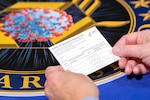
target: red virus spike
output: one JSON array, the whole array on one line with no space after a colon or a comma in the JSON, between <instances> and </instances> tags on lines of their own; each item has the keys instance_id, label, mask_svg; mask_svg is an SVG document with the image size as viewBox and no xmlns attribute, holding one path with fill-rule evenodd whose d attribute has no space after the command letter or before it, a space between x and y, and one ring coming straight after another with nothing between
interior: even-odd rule
<instances>
[{"instance_id":1,"label":"red virus spike","mask_svg":"<svg viewBox=\"0 0 150 100\"><path fill-rule=\"evenodd\" d=\"M19 11L24 15L27 15L28 13L24 10L23 9Z\"/></svg>"},{"instance_id":2,"label":"red virus spike","mask_svg":"<svg viewBox=\"0 0 150 100\"><path fill-rule=\"evenodd\" d=\"M73 23L70 23L66 26L70 27L74 25Z\"/></svg>"},{"instance_id":3,"label":"red virus spike","mask_svg":"<svg viewBox=\"0 0 150 100\"><path fill-rule=\"evenodd\" d=\"M58 33L55 31L50 32L54 35L56 35Z\"/></svg>"},{"instance_id":4,"label":"red virus spike","mask_svg":"<svg viewBox=\"0 0 150 100\"><path fill-rule=\"evenodd\" d=\"M1 26L0 27L1 28L3 29L5 26L3 25ZM1 23L0 22L0 24L1 24Z\"/></svg>"},{"instance_id":5,"label":"red virus spike","mask_svg":"<svg viewBox=\"0 0 150 100\"><path fill-rule=\"evenodd\" d=\"M54 31L51 33L55 36L61 36L62 34L58 32Z\"/></svg>"},{"instance_id":6,"label":"red virus spike","mask_svg":"<svg viewBox=\"0 0 150 100\"><path fill-rule=\"evenodd\" d=\"M28 41L26 40L21 40L21 42L26 43Z\"/></svg>"},{"instance_id":7,"label":"red virus spike","mask_svg":"<svg viewBox=\"0 0 150 100\"><path fill-rule=\"evenodd\" d=\"M8 16L6 16L1 19L1 20L5 21L6 20L10 17Z\"/></svg>"},{"instance_id":8,"label":"red virus spike","mask_svg":"<svg viewBox=\"0 0 150 100\"><path fill-rule=\"evenodd\" d=\"M22 42L22 39L17 40L20 42Z\"/></svg>"},{"instance_id":9,"label":"red virus spike","mask_svg":"<svg viewBox=\"0 0 150 100\"><path fill-rule=\"evenodd\" d=\"M62 23L63 22L59 22L55 24L61 25Z\"/></svg>"},{"instance_id":10,"label":"red virus spike","mask_svg":"<svg viewBox=\"0 0 150 100\"><path fill-rule=\"evenodd\" d=\"M15 28L16 30L20 30L20 26L16 26Z\"/></svg>"},{"instance_id":11,"label":"red virus spike","mask_svg":"<svg viewBox=\"0 0 150 100\"><path fill-rule=\"evenodd\" d=\"M25 26L24 27L28 25L28 23L27 22L23 22L22 21L21 26Z\"/></svg>"},{"instance_id":12,"label":"red virus spike","mask_svg":"<svg viewBox=\"0 0 150 100\"><path fill-rule=\"evenodd\" d=\"M9 22L13 22L15 21L11 18L8 18L7 21Z\"/></svg>"},{"instance_id":13,"label":"red virus spike","mask_svg":"<svg viewBox=\"0 0 150 100\"><path fill-rule=\"evenodd\" d=\"M20 43L21 42L25 43L29 41L29 39L20 39Z\"/></svg>"},{"instance_id":14,"label":"red virus spike","mask_svg":"<svg viewBox=\"0 0 150 100\"><path fill-rule=\"evenodd\" d=\"M54 11L59 12L61 11L58 9L54 9Z\"/></svg>"},{"instance_id":15,"label":"red virus spike","mask_svg":"<svg viewBox=\"0 0 150 100\"><path fill-rule=\"evenodd\" d=\"M58 37L64 35L62 33L58 33L54 36Z\"/></svg>"},{"instance_id":16,"label":"red virus spike","mask_svg":"<svg viewBox=\"0 0 150 100\"><path fill-rule=\"evenodd\" d=\"M66 26L62 27L63 29L69 31L69 28Z\"/></svg>"},{"instance_id":17,"label":"red virus spike","mask_svg":"<svg viewBox=\"0 0 150 100\"><path fill-rule=\"evenodd\" d=\"M60 15L58 19L63 19L65 17L61 15Z\"/></svg>"},{"instance_id":18,"label":"red virus spike","mask_svg":"<svg viewBox=\"0 0 150 100\"><path fill-rule=\"evenodd\" d=\"M72 22L71 21L70 26L73 26L75 24Z\"/></svg>"},{"instance_id":19,"label":"red virus spike","mask_svg":"<svg viewBox=\"0 0 150 100\"><path fill-rule=\"evenodd\" d=\"M38 25L41 25L45 22L42 21L37 21Z\"/></svg>"},{"instance_id":20,"label":"red virus spike","mask_svg":"<svg viewBox=\"0 0 150 100\"><path fill-rule=\"evenodd\" d=\"M18 31L17 34L16 32L14 36L12 36L12 37L15 41L20 34Z\"/></svg>"},{"instance_id":21,"label":"red virus spike","mask_svg":"<svg viewBox=\"0 0 150 100\"><path fill-rule=\"evenodd\" d=\"M0 31L3 32L7 32L5 30L1 29Z\"/></svg>"},{"instance_id":22,"label":"red virus spike","mask_svg":"<svg viewBox=\"0 0 150 100\"><path fill-rule=\"evenodd\" d=\"M17 41L22 42L22 40L20 39Z\"/></svg>"},{"instance_id":23,"label":"red virus spike","mask_svg":"<svg viewBox=\"0 0 150 100\"><path fill-rule=\"evenodd\" d=\"M35 40L31 40L28 42L35 42Z\"/></svg>"},{"instance_id":24,"label":"red virus spike","mask_svg":"<svg viewBox=\"0 0 150 100\"><path fill-rule=\"evenodd\" d=\"M49 40L50 40L54 37L50 36L46 38L48 39Z\"/></svg>"},{"instance_id":25,"label":"red virus spike","mask_svg":"<svg viewBox=\"0 0 150 100\"><path fill-rule=\"evenodd\" d=\"M32 8L33 13L34 12L38 12L39 9L35 8Z\"/></svg>"},{"instance_id":26,"label":"red virus spike","mask_svg":"<svg viewBox=\"0 0 150 100\"><path fill-rule=\"evenodd\" d=\"M8 15L12 16L17 16L18 14L13 12Z\"/></svg>"},{"instance_id":27,"label":"red virus spike","mask_svg":"<svg viewBox=\"0 0 150 100\"><path fill-rule=\"evenodd\" d=\"M18 33L15 33L15 35L17 38L20 34L20 32L16 32Z\"/></svg>"},{"instance_id":28,"label":"red virus spike","mask_svg":"<svg viewBox=\"0 0 150 100\"><path fill-rule=\"evenodd\" d=\"M25 42L30 42L31 41L28 37Z\"/></svg>"},{"instance_id":29,"label":"red virus spike","mask_svg":"<svg viewBox=\"0 0 150 100\"><path fill-rule=\"evenodd\" d=\"M62 11L60 12L62 16L67 16L67 13L64 11Z\"/></svg>"},{"instance_id":30,"label":"red virus spike","mask_svg":"<svg viewBox=\"0 0 150 100\"><path fill-rule=\"evenodd\" d=\"M29 37L34 37L36 35L33 33L28 34Z\"/></svg>"},{"instance_id":31,"label":"red virus spike","mask_svg":"<svg viewBox=\"0 0 150 100\"><path fill-rule=\"evenodd\" d=\"M32 21L34 20L30 17L28 17L27 20Z\"/></svg>"},{"instance_id":32,"label":"red virus spike","mask_svg":"<svg viewBox=\"0 0 150 100\"><path fill-rule=\"evenodd\" d=\"M49 19L53 19L54 17L55 16L50 16Z\"/></svg>"},{"instance_id":33,"label":"red virus spike","mask_svg":"<svg viewBox=\"0 0 150 100\"><path fill-rule=\"evenodd\" d=\"M16 40L17 38L18 37L12 36L12 39Z\"/></svg>"},{"instance_id":34,"label":"red virus spike","mask_svg":"<svg viewBox=\"0 0 150 100\"><path fill-rule=\"evenodd\" d=\"M33 21L33 19L28 13L26 16L27 20L32 21Z\"/></svg>"},{"instance_id":35,"label":"red virus spike","mask_svg":"<svg viewBox=\"0 0 150 100\"><path fill-rule=\"evenodd\" d=\"M73 22L73 20L70 14L69 16L68 14L67 18L68 22Z\"/></svg>"},{"instance_id":36,"label":"red virus spike","mask_svg":"<svg viewBox=\"0 0 150 100\"><path fill-rule=\"evenodd\" d=\"M31 40L29 37L25 39L27 41L25 42L30 42Z\"/></svg>"},{"instance_id":37,"label":"red virus spike","mask_svg":"<svg viewBox=\"0 0 150 100\"><path fill-rule=\"evenodd\" d=\"M42 42L44 38L41 36L37 36L36 38L38 42Z\"/></svg>"},{"instance_id":38,"label":"red virus spike","mask_svg":"<svg viewBox=\"0 0 150 100\"><path fill-rule=\"evenodd\" d=\"M13 26L15 25L11 23L6 26L10 27L8 26Z\"/></svg>"},{"instance_id":39,"label":"red virus spike","mask_svg":"<svg viewBox=\"0 0 150 100\"><path fill-rule=\"evenodd\" d=\"M41 27L46 29L50 26L45 25Z\"/></svg>"},{"instance_id":40,"label":"red virus spike","mask_svg":"<svg viewBox=\"0 0 150 100\"><path fill-rule=\"evenodd\" d=\"M29 33L32 31L28 29L27 29L25 30L24 31L24 32Z\"/></svg>"},{"instance_id":41,"label":"red virus spike","mask_svg":"<svg viewBox=\"0 0 150 100\"><path fill-rule=\"evenodd\" d=\"M23 9L27 12L30 10L28 9Z\"/></svg>"},{"instance_id":42,"label":"red virus spike","mask_svg":"<svg viewBox=\"0 0 150 100\"><path fill-rule=\"evenodd\" d=\"M44 39L40 42L46 42L48 40L46 38L42 38Z\"/></svg>"},{"instance_id":43,"label":"red virus spike","mask_svg":"<svg viewBox=\"0 0 150 100\"><path fill-rule=\"evenodd\" d=\"M3 35L8 36L11 34L8 32L7 32Z\"/></svg>"},{"instance_id":44,"label":"red virus spike","mask_svg":"<svg viewBox=\"0 0 150 100\"><path fill-rule=\"evenodd\" d=\"M55 28L50 28L49 31L52 32L50 31L55 31Z\"/></svg>"},{"instance_id":45,"label":"red virus spike","mask_svg":"<svg viewBox=\"0 0 150 100\"><path fill-rule=\"evenodd\" d=\"M44 8L44 12L46 13L50 13L50 9L48 8Z\"/></svg>"},{"instance_id":46,"label":"red virus spike","mask_svg":"<svg viewBox=\"0 0 150 100\"><path fill-rule=\"evenodd\" d=\"M41 15L40 14L40 18L45 18L45 16Z\"/></svg>"},{"instance_id":47,"label":"red virus spike","mask_svg":"<svg viewBox=\"0 0 150 100\"><path fill-rule=\"evenodd\" d=\"M25 40L28 40L25 42L30 42L31 40L29 37Z\"/></svg>"}]
</instances>

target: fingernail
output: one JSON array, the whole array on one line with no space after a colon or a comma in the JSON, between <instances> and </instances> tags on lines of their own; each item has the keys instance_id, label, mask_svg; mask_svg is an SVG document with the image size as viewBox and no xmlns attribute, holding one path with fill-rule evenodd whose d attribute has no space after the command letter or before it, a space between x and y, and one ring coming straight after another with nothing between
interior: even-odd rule
<instances>
[{"instance_id":1,"label":"fingernail","mask_svg":"<svg viewBox=\"0 0 150 100\"><path fill-rule=\"evenodd\" d=\"M118 54L120 51L120 47L118 46L114 46L113 49L114 53Z\"/></svg>"}]
</instances>

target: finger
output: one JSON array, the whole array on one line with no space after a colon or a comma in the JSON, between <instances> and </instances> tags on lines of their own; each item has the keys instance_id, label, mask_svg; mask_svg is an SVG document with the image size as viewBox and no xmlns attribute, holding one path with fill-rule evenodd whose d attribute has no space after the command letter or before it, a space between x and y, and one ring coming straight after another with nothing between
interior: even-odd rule
<instances>
[{"instance_id":1,"label":"finger","mask_svg":"<svg viewBox=\"0 0 150 100\"><path fill-rule=\"evenodd\" d=\"M60 71L64 72L64 70L61 66L57 65L59 66L51 66L47 67L47 69L45 71L45 75L47 78L48 74L49 74L53 72Z\"/></svg>"},{"instance_id":2,"label":"finger","mask_svg":"<svg viewBox=\"0 0 150 100\"><path fill-rule=\"evenodd\" d=\"M50 90L46 88L45 90L44 88L44 93L48 98L48 100L52 100L53 98L54 97L52 92L50 91L48 91Z\"/></svg>"},{"instance_id":3,"label":"finger","mask_svg":"<svg viewBox=\"0 0 150 100\"><path fill-rule=\"evenodd\" d=\"M54 66L58 68L58 70L63 71L65 71L62 66L58 65L56 66Z\"/></svg>"},{"instance_id":4,"label":"finger","mask_svg":"<svg viewBox=\"0 0 150 100\"><path fill-rule=\"evenodd\" d=\"M134 65L135 67L137 63L135 63L137 62L133 60L129 60L126 65L125 68L125 73L128 75L132 73L133 71Z\"/></svg>"},{"instance_id":5,"label":"finger","mask_svg":"<svg viewBox=\"0 0 150 100\"><path fill-rule=\"evenodd\" d=\"M125 72L128 76L129 75L132 73L132 68L133 67L129 66L125 68Z\"/></svg>"},{"instance_id":6,"label":"finger","mask_svg":"<svg viewBox=\"0 0 150 100\"><path fill-rule=\"evenodd\" d=\"M134 67L133 72L133 73L137 75L142 74L146 74L148 71L146 67L142 64L138 64Z\"/></svg>"},{"instance_id":7,"label":"finger","mask_svg":"<svg viewBox=\"0 0 150 100\"><path fill-rule=\"evenodd\" d=\"M123 46L115 46L113 49L113 53L118 56L123 57L129 57L142 58L142 55L140 54L143 54L143 50L141 49L143 49L142 45L125 45Z\"/></svg>"},{"instance_id":8,"label":"finger","mask_svg":"<svg viewBox=\"0 0 150 100\"><path fill-rule=\"evenodd\" d=\"M52 70L64 71L65 70L61 67L63 66L57 65L55 66L51 66L47 67L47 69Z\"/></svg>"},{"instance_id":9,"label":"finger","mask_svg":"<svg viewBox=\"0 0 150 100\"><path fill-rule=\"evenodd\" d=\"M50 89L49 87L49 83L48 85L47 80L44 85L45 86L44 93L47 97L52 97L51 87Z\"/></svg>"},{"instance_id":10,"label":"finger","mask_svg":"<svg viewBox=\"0 0 150 100\"><path fill-rule=\"evenodd\" d=\"M134 33L127 34L120 38L115 45L115 46L118 45L124 45L133 44L137 44L138 38L139 36L140 38L142 34L139 34L139 32L132 32Z\"/></svg>"},{"instance_id":11,"label":"finger","mask_svg":"<svg viewBox=\"0 0 150 100\"><path fill-rule=\"evenodd\" d=\"M125 58L120 58L119 61L119 67L122 69L124 69L127 63L127 59Z\"/></svg>"}]
</instances>

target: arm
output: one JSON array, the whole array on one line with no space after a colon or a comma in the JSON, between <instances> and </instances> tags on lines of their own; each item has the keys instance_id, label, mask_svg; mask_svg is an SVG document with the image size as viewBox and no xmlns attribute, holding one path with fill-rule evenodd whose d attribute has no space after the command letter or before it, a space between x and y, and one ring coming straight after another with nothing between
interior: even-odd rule
<instances>
[{"instance_id":1,"label":"arm","mask_svg":"<svg viewBox=\"0 0 150 100\"><path fill-rule=\"evenodd\" d=\"M45 93L47 97L51 100L82 100L90 100L84 97L91 97L98 98L99 96L98 88L96 86L92 80L88 77L84 75L75 73L68 71L64 71L61 66L52 66L47 68L45 74L46 78L45 87Z\"/></svg>"}]
</instances>

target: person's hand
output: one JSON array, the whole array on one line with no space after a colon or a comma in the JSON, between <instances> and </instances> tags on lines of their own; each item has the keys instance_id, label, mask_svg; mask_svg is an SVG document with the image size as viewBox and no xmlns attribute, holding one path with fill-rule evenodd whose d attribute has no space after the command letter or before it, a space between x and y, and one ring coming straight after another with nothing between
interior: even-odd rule
<instances>
[{"instance_id":1,"label":"person's hand","mask_svg":"<svg viewBox=\"0 0 150 100\"><path fill-rule=\"evenodd\" d=\"M150 72L150 30L143 30L145 31L138 32L134 32L130 34L128 34L124 36L114 45L113 50L112 50L114 54L121 57L119 61L119 66L121 69L125 69L125 73L129 75L129 74L133 73L137 75L138 74L144 74Z\"/></svg>"},{"instance_id":2,"label":"person's hand","mask_svg":"<svg viewBox=\"0 0 150 100\"><path fill-rule=\"evenodd\" d=\"M99 97L99 93L97 88L93 81L91 79L84 75L75 73L68 71L64 71L62 67L60 66L51 66L47 68L45 74L46 78L45 87L45 93L47 97L51 100L82 100L82 98L89 96L91 96L97 98Z\"/></svg>"}]
</instances>

